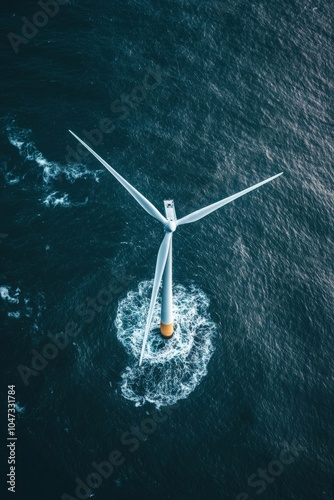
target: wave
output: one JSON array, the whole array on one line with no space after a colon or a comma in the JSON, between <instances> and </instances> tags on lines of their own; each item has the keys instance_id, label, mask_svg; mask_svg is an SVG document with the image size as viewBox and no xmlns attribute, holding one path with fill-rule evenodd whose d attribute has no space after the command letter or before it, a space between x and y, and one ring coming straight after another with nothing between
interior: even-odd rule
<instances>
[{"instance_id":1,"label":"wave","mask_svg":"<svg viewBox=\"0 0 334 500\"><path fill-rule=\"evenodd\" d=\"M61 206L64 207L81 206L87 204L88 200L88 196L84 202L71 202L67 193L61 193L56 191L51 193L43 200L43 204L49 207Z\"/></svg>"},{"instance_id":2,"label":"wave","mask_svg":"<svg viewBox=\"0 0 334 500\"><path fill-rule=\"evenodd\" d=\"M17 184L21 181L21 177L14 172L14 169L9 171L5 171L7 170L7 165L5 165L5 170L3 173L5 179L5 183L8 185L13 185Z\"/></svg>"},{"instance_id":3,"label":"wave","mask_svg":"<svg viewBox=\"0 0 334 500\"><path fill-rule=\"evenodd\" d=\"M37 320L41 317L42 311L44 308L44 298L42 294L38 294L37 300L26 297L24 297L20 288L15 289L10 286L6 285L2 285L0 288L0 297L8 306L7 316L14 319L18 319L22 317L34 318L33 330L38 329Z\"/></svg>"},{"instance_id":4,"label":"wave","mask_svg":"<svg viewBox=\"0 0 334 500\"><path fill-rule=\"evenodd\" d=\"M6 286L0 286L0 295L3 300L8 302L11 303L19 303L19 300L18 295L19 297L20 290L18 287L15 292L10 292L10 287ZM12 293L12 296L9 294Z\"/></svg>"},{"instance_id":5,"label":"wave","mask_svg":"<svg viewBox=\"0 0 334 500\"><path fill-rule=\"evenodd\" d=\"M31 129L19 129L16 125L12 124L6 127L7 134L10 144L17 148L20 155L27 161L33 162L42 170L43 188L48 191L52 188L52 183L66 181L73 184L77 179L90 177L99 183L99 174L101 170L95 171L91 171L84 165L79 163L63 165L59 163L47 160L34 144L31 138ZM26 174L17 175L17 173L12 170L4 173L5 180L7 184L11 185L20 183L24 178ZM52 201L54 193L47 193L50 197L50 201L42 201L47 206L55 206L55 204L63 206L72 206L67 194L62 202Z\"/></svg>"},{"instance_id":6,"label":"wave","mask_svg":"<svg viewBox=\"0 0 334 500\"><path fill-rule=\"evenodd\" d=\"M188 287L177 285L173 287L174 333L172 339L164 340L156 327L160 322L160 311L161 303L159 299L153 315L151 330L148 339L142 367L138 366L151 292L152 281L144 281L139 284L138 290L129 292L125 298L119 302L115 323L117 330L117 337L133 360L121 375L121 394L127 399L135 402L136 406L142 405L146 402L152 402L156 407L175 404L178 400L187 398L195 389L207 373L207 367L214 350L213 342L216 332L216 326L208 314L209 300L202 290L193 285Z\"/></svg>"}]
</instances>

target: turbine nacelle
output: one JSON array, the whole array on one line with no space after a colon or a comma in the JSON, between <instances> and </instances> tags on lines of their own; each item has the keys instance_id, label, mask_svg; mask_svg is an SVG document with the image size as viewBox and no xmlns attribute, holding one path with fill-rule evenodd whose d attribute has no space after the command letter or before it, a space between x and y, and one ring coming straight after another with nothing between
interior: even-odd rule
<instances>
[{"instance_id":1,"label":"turbine nacelle","mask_svg":"<svg viewBox=\"0 0 334 500\"><path fill-rule=\"evenodd\" d=\"M170 199L166 200L164 200L164 203L165 213L167 221L165 225L164 224L164 229L166 233L172 233L176 230L177 226L177 221L174 203L174 201Z\"/></svg>"}]
</instances>

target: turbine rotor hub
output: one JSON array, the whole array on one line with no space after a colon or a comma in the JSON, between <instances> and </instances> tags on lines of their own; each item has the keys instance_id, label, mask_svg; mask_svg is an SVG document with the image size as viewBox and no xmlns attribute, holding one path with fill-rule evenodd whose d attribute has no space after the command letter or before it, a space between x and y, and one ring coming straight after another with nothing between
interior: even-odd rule
<instances>
[{"instance_id":1,"label":"turbine rotor hub","mask_svg":"<svg viewBox=\"0 0 334 500\"><path fill-rule=\"evenodd\" d=\"M174 221L168 221L166 225L165 223L164 230L165 228L165 232L173 232L175 231L177 226L176 227L176 222Z\"/></svg>"}]
</instances>

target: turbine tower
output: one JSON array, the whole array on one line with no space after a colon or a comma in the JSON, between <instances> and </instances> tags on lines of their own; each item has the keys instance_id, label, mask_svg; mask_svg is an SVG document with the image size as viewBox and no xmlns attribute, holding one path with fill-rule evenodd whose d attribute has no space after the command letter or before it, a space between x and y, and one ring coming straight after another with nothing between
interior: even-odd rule
<instances>
[{"instance_id":1,"label":"turbine tower","mask_svg":"<svg viewBox=\"0 0 334 500\"><path fill-rule=\"evenodd\" d=\"M75 134L71 131L69 131L77 140L101 162L105 167L125 188L148 213L164 225L165 235L159 249L156 264L153 286L140 357L139 364L140 366L142 363L155 305L160 285L162 281L162 292L161 315L160 331L162 336L167 339L173 335L172 285L172 235L178 226L194 222L206 216L225 205L282 175L282 172L228 197L194 212L177 220L173 200L164 200L165 212L165 217L138 191L118 173L89 146Z\"/></svg>"}]
</instances>

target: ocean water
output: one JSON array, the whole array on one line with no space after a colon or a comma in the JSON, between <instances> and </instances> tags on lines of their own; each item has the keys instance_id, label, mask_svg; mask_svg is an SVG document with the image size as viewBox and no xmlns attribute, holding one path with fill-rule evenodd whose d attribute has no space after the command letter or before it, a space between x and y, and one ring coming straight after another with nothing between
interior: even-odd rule
<instances>
[{"instance_id":1,"label":"ocean water","mask_svg":"<svg viewBox=\"0 0 334 500\"><path fill-rule=\"evenodd\" d=\"M2 425L2 498L41 500L92 498L100 500L244 500L258 498L274 500L334 500L333 291L333 39L332 4L327 0L208 1L182 0L65 1L41 18L37 1L3 2L1 9L1 167L0 285L2 408L6 407L7 385L16 384L16 496L7 491L6 411ZM173 238L173 268L176 332L171 342L163 342L157 333L159 310L155 310L145 364L137 368L156 258L163 231L94 158L83 154L68 128L92 144L94 149L163 212L163 199L173 198L178 218L280 172L284 175L194 224L179 227ZM113 449L123 455L108 477L92 476L95 463L107 462ZM60 343L66 328L74 334L66 346L46 348L57 337ZM78 479L91 485L76 492ZM34 368L39 369L22 376L22 367ZM44 366L39 355L46 352L49 357Z\"/></svg>"}]
</instances>

